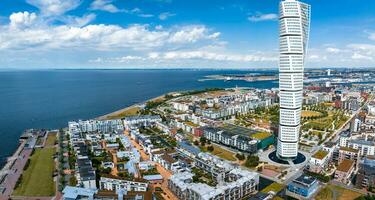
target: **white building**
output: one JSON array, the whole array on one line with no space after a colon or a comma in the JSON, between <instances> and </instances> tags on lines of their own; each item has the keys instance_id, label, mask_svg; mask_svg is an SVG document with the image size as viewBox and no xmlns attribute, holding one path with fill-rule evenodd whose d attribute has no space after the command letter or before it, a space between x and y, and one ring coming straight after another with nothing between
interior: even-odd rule
<instances>
[{"instance_id":1,"label":"white building","mask_svg":"<svg viewBox=\"0 0 375 200\"><path fill-rule=\"evenodd\" d=\"M367 105L368 113L370 115L375 116L375 102L371 102Z\"/></svg>"},{"instance_id":2,"label":"white building","mask_svg":"<svg viewBox=\"0 0 375 200\"><path fill-rule=\"evenodd\" d=\"M297 156L299 132L300 132L300 123L301 113L304 71L304 61L307 48L310 20L310 5L294 0L286 0L281 2L279 6L280 17L280 48L279 67L280 111L280 124L277 148L277 155L281 158L293 158Z\"/></svg>"},{"instance_id":3,"label":"white building","mask_svg":"<svg viewBox=\"0 0 375 200\"><path fill-rule=\"evenodd\" d=\"M111 178L101 177L99 183L100 188L101 190L105 190L116 191L120 189L124 189L128 191L147 191L148 185L148 183L146 182L139 182L127 180L117 179Z\"/></svg>"},{"instance_id":4,"label":"white building","mask_svg":"<svg viewBox=\"0 0 375 200\"><path fill-rule=\"evenodd\" d=\"M214 187L201 183L193 183L192 179L194 174L187 172L177 173L170 177L168 181L168 186L175 195L180 199L212 200L215 199L240 199L244 197L257 192L257 187L259 183L259 174L238 168L236 168L229 172L225 183L219 184Z\"/></svg>"},{"instance_id":5,"label":"white building","mask_svg":"<svg viewBox=\"0 0 375 200\"><path fill-rule=\"evenodd\" d=\"M320 173L328 165L330 158L330 152L322 150L320 150L317 152L310 158L309 163L309 171L315 172L316 173Z\"/></svg>"},{"instance_id":6,"label":"white building","mask_svg":"<svg viewBox=\"0 0 375 200\"><path fill-rule=\"evenodd\" d=\"M140 116L133 116L127 117L123 120L124 124L127 129L131 129L131 127L138 125L142 125L147 126L147 125L162 121L161 117L158 115L142 115Z\"/></svg>"}]
</instances>

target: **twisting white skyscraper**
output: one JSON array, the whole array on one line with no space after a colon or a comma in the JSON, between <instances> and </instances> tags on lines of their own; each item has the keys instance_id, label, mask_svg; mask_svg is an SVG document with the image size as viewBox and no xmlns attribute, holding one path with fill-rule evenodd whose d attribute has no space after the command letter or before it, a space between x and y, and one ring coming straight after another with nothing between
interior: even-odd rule
<instances>
[{"instance_id":1,"label":"twisting white skyscraper","mask_svg":"<svg viewBox=\"0 0 375 200\"><path fill-rule=\"evenodd\" d=\"M300 127L301 110L303 94L304 60L308 42L310 19L310 5L294 0L286 0L279 3L279 9L280 42L279 53L279 78L280 100L280 117L279 132L277 146L277 156L282 159L292 159L298 156L298 143Z\"/></svg>"}]
</instances>

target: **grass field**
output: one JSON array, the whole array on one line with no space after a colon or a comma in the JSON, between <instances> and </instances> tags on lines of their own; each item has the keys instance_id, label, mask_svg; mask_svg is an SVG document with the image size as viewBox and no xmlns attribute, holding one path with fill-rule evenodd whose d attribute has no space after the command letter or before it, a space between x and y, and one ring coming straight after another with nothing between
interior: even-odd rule
<instances>
[{"instance_id":1,"label":"grass field","mask_svg":"<svg viewBox=\"0 0 375 200\"><path fill-rule=\"evenodd\" d=\"M210 152L210 153L219 157L226 160L232 161L236 161L236 159L234 157L235 153L232 152L222 148L220 146L213 144L212 144L214 148L214 151ZM209 152L207 150L208 145L204 146L206 147L201 147L201 150L205 152Z\"/></svg>"},{"instance_id":2,"label":"grass field","mask_svg":"<svg viewBox=\"0 0 375 200\"><path fill-rule=\"evenodd\" d=\"M107 116L107 119L120 119L124 117L137 115L139 110L141 109L138 107L132 107L130 108L125 110L121 112L111 115Z\"/></svg>"},{"instance_id":3,"label":"grass field","mask_svg":"<svg viewBox=\"0 0 375 200\"><path fill-rule=\"evenodd\" d=\"M318 200L335 200L333 199L340 200L351 200L361 196L361 193L360 193L350 190L338 186L332 185L328 185L320 191L317 195L315 199Z\"/></svg>"},{"instance_id":4,"label":"grass field","mask_svg":"<svg viewBox=\"0 0 375 200\"><path fill-rule=\"evenodd\" d=\"M55 185L53 181L53 177L52 177L55 165L54 163L53 156L55 152L55 148L44 148L42 149L36 149L34 153L31 157L31 161L29 166L25 172L23 173L20 185L17 187L13 193L14 196L51 196L55 195Z\"/></svg>"},{"instance_id":5,"label":"grass field","mask_svg":"<svg viewBox=\"0 0 375 200\"><path fill-rule=\"evenodd\" d=\"M316 111L304 110L303 110L301 114L302 117L317 117L321 115L322 113Z\"/></svg>"},{"instance_id":6,"label":"grass field","mask_svg":"<svg viewBox=\"0 0 375 200\"><path fill-rule=\"evenodd\" d=\"M261 140L269 137L273 135L272 134L267 132L257 132L259 133L252 134L251 137L253 137L253 138Z\"/></svg>"},{"instance_id":7,"label":"grass field","mask_svg":"<svg viewBox=\"0 0 375 200\"><path fill-rule=\"evenodd\" d=\"M57 134L55 133L49 133L45 144L46 147L51 147L55 145L56 139Z\"/></svg>"},{"instance_id":8,"label":"grass field","mask_svg":"<svg viewBox=\"0 0 375 200\"><path fill-rule=\"evenodd\" d=\"M261 192L266 193L270 192L271 191L275 191L273 192L277 193L283 189L284 187L283 185L276 182L273 182L273 183L262 190Z\"/></svg>"}]
</instances>

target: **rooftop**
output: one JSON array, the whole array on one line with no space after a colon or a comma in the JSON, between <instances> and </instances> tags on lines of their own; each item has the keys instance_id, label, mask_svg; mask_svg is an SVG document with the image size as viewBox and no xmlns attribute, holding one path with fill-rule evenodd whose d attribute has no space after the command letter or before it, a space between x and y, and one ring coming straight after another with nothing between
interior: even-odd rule
<instances>
[{"instance_id":1,"label":"rooftop","mask_svg":"<svg viewBox=\"0 0 375 200\"><path fill-rule=\"evenodd\" d=\"M315 153L312 157L317 159L321 159L320 160L324 158L328 155L328 152L323 150L319 150L319 151Z\"/></svg>"},{"instance_id":2,"label":"rooftop","mask_svg":"<svg viewBox=\"0 0 375 200\"><path fill-rule=\"evenodd\" d=\"M269 137L273 135L272 134L267 132L257 132L259 133L252 134L251 137L255 139L261 140Z\"/></svg>"},{"instance_id":3,"label":"rooftop","mask_svg":"<svg viewBox=\"0 0 375 200\"><path fill-rule=\"evenodd\" d=\"M346 172L347 172L353 167L354 163L354 161L346 159L344 159L339 165L337 168L337 171Z\"/></svg>"},{"instance_id":4,"label":"rooftop","mask_svg":"<svg viewBox=\"0 0 375 200\"><path fill-rule=\"evenodd\" d=\"M66 186L62 192L63 192L63 198L70 199L77 199L78 195L79 196L83 197L81 196L87 197L91 196L92 198L97 192L97 190L93 189L89 189L76 187Z\"/></svg>"},{"instance_id":5,"label":"rooftop","mask_svg":"<svg viewBox=\"0 0 375 200\"><path fill-rule=\"evenodd\" d=\"M354 149L349 147L340 147L340 150L347 151L355 153L358 153L360 151L358 149Z\"/></svg>"},{"instance_id":6,"label":"rooftop","mask_svg":"<svg viewBox=\"0 0 375 200\"><path fill-rule=\"evenodd\" d=\"M306 175L302 174L302 175L297 178L298 179L293 180L292 184L293 183L295 183L306 187L310 187L313 183L317 181L318 180L314 177L313 177Z\"/></svg>"}]
</instances>

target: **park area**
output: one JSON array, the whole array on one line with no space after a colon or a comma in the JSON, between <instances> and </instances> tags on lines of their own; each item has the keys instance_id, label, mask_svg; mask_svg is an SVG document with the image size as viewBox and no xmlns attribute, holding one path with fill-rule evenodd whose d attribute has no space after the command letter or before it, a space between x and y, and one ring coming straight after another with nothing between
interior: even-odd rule
<instances>
[{"instance_id":1,"label":"park area","mask_svg":"<svg viewBox=\"0 0 375 200\"><path fill-rule=\"evenodd\" d=\"M322 113L317 111L303 110L301 114L302 119L303 118L310 117L318 117L322 115Z\"/></svg>"},{"instance_id":2,"label":"park area","mask_svg":"<svg viewBox=\"0 0 375 200\"><path fill-rule=\"evenodd\" d=\"M327 186L320 190L316 197L314 198L317 200L352 200L362 195L362 194L351 190L345 189L345 188L334 185L327 185Z\"/></svg>"},{"instance_id":3,"label":"park area","mask_svg":"<svg viewBox=\"0 0 375 200\"><path fill-rule=\"evenodd\" d=\"M48 135L45 148L40 148L36 149L25 166L25 170L20 178L12 195L15 196L27 196L36 197L55 196L55 186L53 178L53 174L55 167L55 165L53 157L55 153L55 148L53 145L56 139L56 135Z\"/></svg>"}]
</instances>

